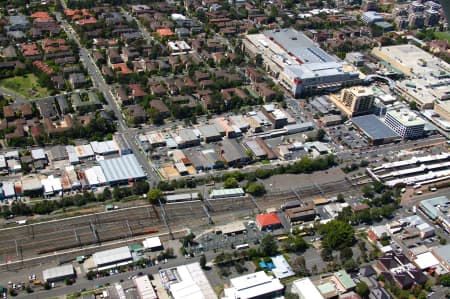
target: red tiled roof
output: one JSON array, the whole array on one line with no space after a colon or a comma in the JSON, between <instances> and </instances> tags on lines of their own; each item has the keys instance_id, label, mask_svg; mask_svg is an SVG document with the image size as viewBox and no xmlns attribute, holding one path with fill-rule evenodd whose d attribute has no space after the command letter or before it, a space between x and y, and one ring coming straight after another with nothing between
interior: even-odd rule
<instances>
[{"instance_id":1,"label":"red tiled roof","mask_svg":"<svg viewBox=\"0 0 450 299\"><path fill-rule=\"evenodd\" d=\"M168 28L160 28L162 29L157 29L156 31L159 36L164 37L173 36L174 34L172 30Z\"/></svg>"},{"instance_id":2,"label":"red tiled roof","mask_svg":"<svg viewBox=\"0 0 450 299\"><path fill-rule=\"evenodd\" d=\"M36 19L52 19L50 15L49 16L48 12L43 11L39 11L34 13L31 15L31 18Z\"/></svg>"},{"instance_id":3,"label":"red tiled roof","mask_svg":"<svg viewBox=\"0 0 450 299\"><path fill-rule=\"evenodd\" d=\"M53 73L53 69L51 68L45 63L39 60L38 61L34 61L33 64L35 66L43 72L49 75Z\"/></svg>"},{"instance_id":4,"label":"red tiled roof","mask_svg":"<svg viewBox=\"0 0 450 299\"><path fill-rule=\"evenodd\" d=\"M84 19L77 21L78 25L82 26L88 24L93 24L97 22L97 21L94 17L90 17L86 19Z\"/></svg>"},{"instance_id":5,"label":"red tiled roof","mask_svg":"<svg viewBox=\"0 0 450 299\"><path fill-rule=\"evenodd\" d=\"M30 56L39 55L40 53L36 45L37 44L25 44L23 45L22 46L22 52L24 56Z\"/></svg>"},{"instance_id":6,"label":"red tiled roof","mask_svg":"<svg viewBox=\"0 0 450 299\"><path fill-rule=\"evenodd\" d=\"M264 214L260 214L256 216L256 220L262 228L263 227L271 225L277 225L281 223L281 222L277 214L278 213L272 212L274 213Z\"/></svg>"}]
</instances>

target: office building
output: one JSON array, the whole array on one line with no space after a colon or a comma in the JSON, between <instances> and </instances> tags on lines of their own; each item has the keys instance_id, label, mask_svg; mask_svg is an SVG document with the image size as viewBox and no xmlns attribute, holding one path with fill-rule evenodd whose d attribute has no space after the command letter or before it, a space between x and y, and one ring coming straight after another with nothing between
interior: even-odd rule
<instances>
[{"instance_id":1,"label":"office building","mask_svg":"<svg viewBox=\"0 0 450 299\"><path fill-rule=\"evenodd\" d=\"M343 89L340 94L334 94L329 97L335 105L345 114L349 117L357 116L371 113L373 111L374 99L374 94L372 90L368 88L362 87L350 87L352 88Z\"/></svg>"},{"instance_id":2,"label":"office building","mask_svg":"<svg viewBox=\"0 0 450 299\"><path fill-rule=\"evenodd\" d=\"M401 111L393 110L387 112L384 122L390 128L400 136L404 139L414 139L422 137L424 133L425 121L417 116L415 113L405 110Z\"/></svg>"}]
</instances>

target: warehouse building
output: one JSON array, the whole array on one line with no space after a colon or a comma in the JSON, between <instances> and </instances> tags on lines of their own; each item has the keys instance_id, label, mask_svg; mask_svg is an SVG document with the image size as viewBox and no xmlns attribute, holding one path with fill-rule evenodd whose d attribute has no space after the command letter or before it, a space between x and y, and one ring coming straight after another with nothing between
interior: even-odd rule
<instances>
[{"instance_id":1,"label":"warehouse building","mask_svg":"<svg viewBox=\"0 0 450 299\"><path fill-rule=\"evenodd\" d=\"M133 153L129 155L124 155L120 157L99 161L102 170L105 176L107 181L110 185L114 185L145 179L146 177L141 167Z\"/></svg>"},{"instance_id":2,"label":"warehouse building","mask_svg":"<svg viewBox=\"0 0 450 299\"><path fill-rule=\"evenodd\" d=\"M99 141L94 141L90 143L91 146L95 154L100 155L107 155L118 154L120 149L116 141L112 140L106 140L108 141L97 142Z\"/></svg>"},{"instance_id":3,"label":"warehouse building","mask_svg":"<svg viewBox=\"0 0 450 299\"><path fill-rule=\"evenodd\" d=\"M195 134L193 130L189 129L181 129L178 136L175 136L175 140L178 146L178 148L183 148L195 146L200 145L200 138Z\"/></svg>"},{"instance_id":4,"label":"warehouse building","mask_svg":"<svg viewBox=\"0 0 450 299\"><path fill-rule=\"evenodd\" d=\"M274 298L281 297L284 291L284 287L278 278L275 278L267 274L263 271L258 272L254 273L230 279L230 287L223 290L225 295L222 299L227 299L244 298L248 299L257 298Z\"/></svg>"},{"instance_id":5,"label":"warehouse building","mask_svg":"<svg viewBox=\"0 0 450 299\"><path fill-rule=\"evenodd\" d=\"M212 125L204 125L202 126L201 126L197 129L200 131L203 141L207 143L217 141L222 139L222 135L221 134L216 128L216 126Z\"/></svg>"},{"instance_id":6,"label":"warehouse building","mask_svg":"<svg viewBox=\"0 0 450 299\"><path fill-rule=\"evenodd\" d=\"M246 35L243 41L245 51L251 56L262 55L264 66L269 72L275 78L296 97L304 93L309 93L317 91L330 90L345 86L349 86L360 82L359 73L355 67L330 55L323 50L303 33L290 28L265 31L257 34Z\"/></svg>"},{"instance_id":7,"label":"warehouse building","mask_svg":"<svg viewBox=\"0 0 450 299\"><path fill-rule=\"evenodd\" d=\"M116 248L99 252L93 253L93 260L96 267L98 271L119 267L125 265L132 264L133 260L130 250L128 246L124 246L122 247Z\"/></svg>"},{"instance_id":8,"label":"warehouse building","mask_svg":"<svg viewBox=\"0 0 450 299\"><path fill-rule=\"evenodd\" d=\"M260 214L256 216L256 222L257 226L261 231L266 230L270 230L277 229L282 227L281 221L277 213L275 212L271 212L273 213L264 214Z\"/></svg>"},{"instance_id":9,"label":"warehouse building","mask_svg":"<svg viewBox=\"0 0 450 299\"><path fill-rule=\"evenodd\" d=\"M137 277L133 280L135 287L136 285L136 290L139 297L139 299L158 299L158 297L150 280L147 274L142 276Z\"/></svg>"},{"instance_id":10,"label":"warehouse building","mask_svg":"<svg viewBox=\"0 0 450 299\"><path fill-rule=\"evenodd\" d=\"M436 257L439 262L446 270L450 272L450 245L446 245L433 249L432 254Z\"/></svg>"},{"instance_id":11,"label":"warehouse building","mask_svg":"<svg viewBox=\"0 0 450 299\"><path fill-rule=\"evenodd\" d=\"M400 140L400 136L379 119L379 118L372 114L350 118L352 122L368 139L372 145L377 145L389 143Z\"/></svg>"},{"instance_id":12,"label":"warehouse building","mask_svg":"<svg viewBox=\"0 0 450 299\"><path fill-rule=\"evenodd\" d=\"M405 110L401 111L392 110L387 112L384 120L385 124L400 136L404 139L416 139L422 137L424 134L425 121L417 116L416 114L410 111Z\"/></svg>"},{"instance_id":13,"label":"warehouse building","mask_svg":"<svg viewBox=\"0 0 450 299\"><path fill-rule=\"evenodd\" d=\"M63 281L68 278L73 280L76 276L75 270L71 264L67 264L69 265L66 265L50 268L43 271L43 281L50 283L61 281Z\"/></svg>"},{"instance_id":14,"label":"warehouse building","mask_svg":"<svg viewBox=\"0 0 450 299\"><path fill-rule=\"evenodd\" d=\"M424 213L432 220L437 220L439 216L440 217L443 217L444 215L441 210L441 207L444 207L450 204L450 203L449 199L445 196L441 196L433 198L424 200L420 202L419 206Z\"/></svg>"},{"instance_id":15,"label":"warehouse building","mask_svg":"<svg viewBox=\"0 0 450 299\"><path fill-rule=\"evenodd\" d=\"M202 270L199 263L191 263L193 264L184 265L174 268L160 270L159 273L164 287L170 292L171 298L176 299L215 299L217 297L205 274Z\"/></svg>"},{"instance_id":16,"label":"warehouse building","mask_svg":"<svg viewBox=\"0 0 450 299\"><path fill-rule=\"evenodd\" d=\"M285 213L290 222L293 223L312 221L314 220L316 216L316 212L314 208L314 205L310 204L307 205L286 210Z\"/></svg>"},{"instance_id":17,"label":"warehouse building","mask_svg":"<svg viewBox=\"0 0 450 299\"><path fill-rule=\"evenodd\" d=\"M304 277L306 278L299 279L294 281L292 285L292 292L298 295L300 299L324 299L324 298L317 288L308 277Z\"/></svg>"},{"instance_id":18,"label":"warehouse building","mask_svg":"<svg viewBox=\"0 0 450 299\"><path fill-rule=\"evenodd\" d=\"M222 159L231 166L248 163L250 161L250 157L247 154L244 149L237 141L233 139L225 138L222 142L221 153L222 151Z\"/></svg>"}]
</instances>

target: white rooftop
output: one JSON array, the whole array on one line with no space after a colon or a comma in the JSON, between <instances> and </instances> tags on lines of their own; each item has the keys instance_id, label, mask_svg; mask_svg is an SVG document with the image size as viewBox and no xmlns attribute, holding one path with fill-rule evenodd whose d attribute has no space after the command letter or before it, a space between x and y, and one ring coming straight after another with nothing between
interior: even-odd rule
<instances>
[{"instance_id":1,"label":"white rooftop","mask_svg":"<svg viewBox=\"0 0 450 299\"><path fill-rule=\"evenodd\" d=\"M268 275L263 271L258 272L254 273L230 279L230 283L232 287L224 290L226 298L252 298L269 294L277 292L283 290L284 288L279 279L273 277Z\"/></svg>"},{"instance_id":2,"label":"white rooftop","mask_svg":"<svg viewBox=\"0 0 450 299\"><path fill-rule=\"evenodd\" d=\"M148 238L143 241L143 244L144 248L148 249L160 247L162 246L162 244L159 237L151 237L153 238Z\"/></svg>"},{"instance_id":3,"label":"white rooftop","mask_svg":"<svg viewBox=\"0 0 450 299\"><path fill-rule=\"evenodd\" d=\"M32 150L31 151L31 155L34 161L35 160L39 160L46 159L46 155L43 149L34 149Z\"/></svg>"},{"instance_id":4,"label":"white rooftop","mask_svg":"<svg viewBox=\"0 0 450 299\"><path fill-rule=\"evenodd\" d=\"M298 290L297 293L300 292L304 296L309 299L322 299L324 298L317 288L316 287L308 277L307 277L293 281L293 288Z\"/></svg>"},{"instance_id":5,"label":"white rooftop","mask_svg":"<svg viewBox=\"0 0 450 299\"><path fill-rule=\"evenodd\" d=\"M201 268L199 263L193 263L186 265L180 266L176 268L177 270L180 282L172 284L169 287L171 294L174 299L213 299L217 298L217 297L209 282Z\"/></svg>"},{"instance_id":6,"label":"white rooftop","mask_svg":"<svg viewBox=\"0 0 450 299\"><path fill-rule=\"evenodd\" d=\"M132 255L127 245L122 247L116 248L108 250L97 252L93 254L93 259L96 266L102 266L100 265L110 264L123 261L124 260L128 260L132 259Z\"/></svg>"},{"instance_id":7,"label":"white rooftop","mask_svg":"<svg viewBox=\"0 0 450 299\"><path fill-rule=\"evenodd\" d=\"M435 256L430 252L426 252L416 256L416 258L414 261L414 262L418 267L421 270L427 269L431 267L433 267L439 264L439 262Z\"/></svg>"}]
</instances>

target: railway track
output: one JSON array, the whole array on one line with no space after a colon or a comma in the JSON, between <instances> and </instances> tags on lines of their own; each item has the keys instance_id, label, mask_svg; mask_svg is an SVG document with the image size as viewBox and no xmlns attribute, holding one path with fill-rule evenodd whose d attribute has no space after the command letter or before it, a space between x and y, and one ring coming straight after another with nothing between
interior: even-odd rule
<instances>
[{"instance_id":1,"label":"railway track","mask_svg":"<svg viewBox=\"0 0 450 299\"><path fill-rule=\"evenodd\" d=\"M103 243L147 234L157 231L162 231L167 229L157 208L149 205L134 208L130 208L104 213L99 213L54 221L45 222L5 229L0 229L0 237L3 241L0 250L0 259L4 258L15 261L25 258L35 257L46 253L73 248L81 248L89 245ZM343 180L342 181L320 185L305 186L282 192L272 193L256 200L257 204L248 198L232 198L208 201L209 214L213 217L223 216L230 212L255 211L260 206L264 209L271 207L278 207L282 204L299 198L303 199L320 195L324 196L328 194L348 191L355 187L350 182ZM169 226L180 226L185 225L187 219L200 222L207 218L204 208L205 202L199 201L195 202L165 205L165 213Z\"/></svg>"}]
</instances>

